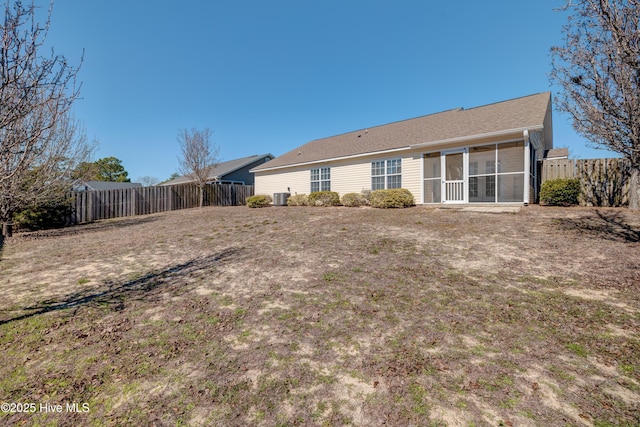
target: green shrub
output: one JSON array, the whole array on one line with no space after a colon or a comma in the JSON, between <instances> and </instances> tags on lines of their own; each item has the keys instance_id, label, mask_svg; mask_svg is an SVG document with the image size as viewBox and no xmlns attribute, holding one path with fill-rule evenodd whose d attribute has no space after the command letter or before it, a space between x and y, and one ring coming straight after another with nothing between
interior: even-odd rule
<instances>
[{"instance_id":1,"label":"green shrub","mask_svg":"<svg viewBox=\"0 0 640 427\"><path fill-rule=\"evenodd\" d=\"M19 212L14 215L14 223L17 229L32 230L30 231L55 228L59 228L65 226L67 217L71 214L71 208L67 200L63 198L35 206L28 207Z\"/></svg>"},{"instance_id":2,"label":"green shrub","mask_svg":"<svg viewBox=\"0 0 640 427\"><path fill-rule=\"evenodd\" d=\"M338 193L330 191L320 191L316 192L311 192L308 197L308 206L336 206L340 204L340 199Z\"/></svg>"},{"instance_id":3,"label":"green shrub","mask_svg":"<svg viewBox=\"0 0 640 427\"><path fill-rule=\"evenodd\" d=\"M575 205L579 203L578 199L580 194L580 180L571 178L569 179L557 179L546 181L542 184L540 192L540 203L543 205L551 205L566 206Z\"/></svg>"},{"instance_id":4,"label":"green shrub","mask_svg":"<svg viewBox=\"0 0 640 427\"><path fill-rule=\"evenodd\" d=\"M414 196L406 189L400 188L398 189L376 190L371 193L370 206L377 208L405 208L414 205Z\"/></svg>"},{"instance_id":5,"label":"green shrub","mask_svg":"<svg viewBox=\"0 0 640 427\"><path fill-rule=\"evenodd\" d=\"M287 200L287 205L290 206L306 206L308 203L308 196L305 194L296 194L292 196L290 196Z\"/></svg>"},{"instance_id":6,"label":"green shrub","mask_svg":"<svg viewBox=\"0 0 640 427\"><path fill-rule=\"evenodd\" d=\"M343 195L341 199L341 205L349 207L357 207L368 204L364 195L359 193L348 193Z\"/></svg>"},{"instance_id":7,"label":"green shrub","mask_svg":"<svg viewBox=\"0 0 640 427\"><path fill-rule=\"evenodd\" d=\"M251 208L256 208L269 207L272 202L272 197L268 195L255 195L247 198L246 201L247 206Z\"/></svg>"}]
</instances>

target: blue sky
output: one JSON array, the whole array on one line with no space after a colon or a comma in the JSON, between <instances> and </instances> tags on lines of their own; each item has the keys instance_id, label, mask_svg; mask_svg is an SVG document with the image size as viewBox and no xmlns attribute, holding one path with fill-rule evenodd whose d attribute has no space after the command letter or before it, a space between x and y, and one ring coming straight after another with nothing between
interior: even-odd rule
<instances>
[{"instance_id":1,"label":"blue sky","mask_svg":"<svg viewBox=\"0 0 640 427\"><path fill-rule=\"evenodd\" d=\"M566 14L554 11L564 0L536 1L490 0L458 0L454 2L415 0L118 0L103 1L57 0L54 5L48 44L76 65L84 48L84 61L80 73L82 99L75 104L75 116L84 123L88 136L99 141L96 158L114 156L121 159L132 180L148 175L164 181L178 168L178 130L185 128L211 128L222 161L266 152L278 156L311 140L459 107L469 108L545 91L558 92L549 82L550 47L562 43L561 27L566 21ZM554 146L567 147L574 158L611 157L613 153L588 148L585 140L574 133L566 116L554 111Z\"/></svg>"}]
</instances>

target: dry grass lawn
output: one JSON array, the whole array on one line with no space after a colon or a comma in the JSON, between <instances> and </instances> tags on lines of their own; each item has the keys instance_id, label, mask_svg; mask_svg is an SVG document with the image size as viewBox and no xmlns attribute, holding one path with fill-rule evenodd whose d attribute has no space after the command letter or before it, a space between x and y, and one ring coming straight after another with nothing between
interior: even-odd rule
<instances>
[{"instance_id":1,"label":"dry grass lawn","mask_svg":"<svg viewBox=\"0 0 640 427\"><path fill-rule=\"evenodd\" d=\"M213 207L99 222L60 230L19 234L6 241L0 257L0 402L4 402L0 424L75 426L79 425L370 426L640 426L640 214L621 209L549 208L530 206L515 214L488 214L416 207L399 211L363 208L279 208Z\"/></svg>"}]
</instances>

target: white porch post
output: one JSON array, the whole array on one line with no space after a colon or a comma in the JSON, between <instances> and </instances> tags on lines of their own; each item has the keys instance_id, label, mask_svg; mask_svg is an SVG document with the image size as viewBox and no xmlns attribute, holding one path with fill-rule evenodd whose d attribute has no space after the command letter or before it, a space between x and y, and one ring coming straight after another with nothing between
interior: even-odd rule
<instances>
[{"instance_id":1,"label":"white porch post","mask_svg":"<svg viewBox=\"0 0 640 427\"><path fill-rule=\"evenodd\" d=\"M524 197L523 203L528 204L529 202L529 195L530 187L529 189L530 177L530 167L531 169L530 160L530 141L529 134L528 130L524 130L523 134L524 140L524 189L523 193Z\"/></svg>"}]
</instances>

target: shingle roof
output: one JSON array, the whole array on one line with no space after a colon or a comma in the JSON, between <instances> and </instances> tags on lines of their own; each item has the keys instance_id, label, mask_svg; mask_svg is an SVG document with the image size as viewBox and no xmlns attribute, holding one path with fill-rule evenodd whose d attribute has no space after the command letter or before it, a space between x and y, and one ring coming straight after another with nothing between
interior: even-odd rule
<instances>
[{"instance_id":1,"label":"shingle roof","mask_svg":"<svg viewBox=\"0 0 640 427\"><path fill-rule=\"evenodd\" d=\"M112 190L119 189L138 188L142 187L142 183L121 182L99 181L85 181L85 182L78 183L76 187L81 191L88 190L86 191L95 190Z\"/></svg>"},{"instance_id":2,"label":"shingle roof","mask_svg":"<svg viewBox=\"0 0 640 427\"><path fill-rule=\"evenodd\" d=\"M556 149L551 149L547 150L544 154L544 158L548 159L555 158L568 158L569 152L568 148L554 148Z\"/></svg>"},{"instance_id":3,"label":"shingle roof","mask_svg":"<svg viewBox=\"0 0 640 427\"><path fill-rule=\"evenodd\" d=\"M257 171L359 155L397 149L408 148L415 145L443 142L448 140L511 130L541 128L551 102L551 92L546 92L469 109L461 108L369 128L312 141L251 170Z\"/></svg>"},{"instance_id":4,"label":"shingle roof","mask_svg":"<svg viewBox=\"0 0 640 427\"><path fill-rule=\"evenodd\" d=\"M274 157L270 154L263 154L261 155L254 155L237 159L221 162L213 169L209 177L210 180L224 179L224 176L242 168L265 157ZM163 183L160 185L173 185L187 183L192 181L188 176L182 176L172 180Z\"/></svg>"}]
</instances>

